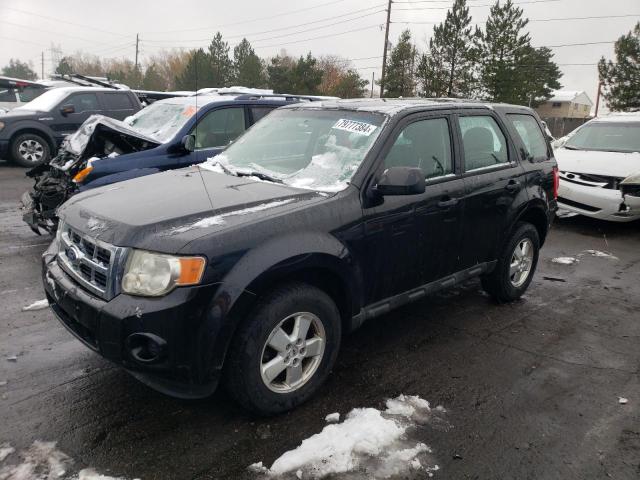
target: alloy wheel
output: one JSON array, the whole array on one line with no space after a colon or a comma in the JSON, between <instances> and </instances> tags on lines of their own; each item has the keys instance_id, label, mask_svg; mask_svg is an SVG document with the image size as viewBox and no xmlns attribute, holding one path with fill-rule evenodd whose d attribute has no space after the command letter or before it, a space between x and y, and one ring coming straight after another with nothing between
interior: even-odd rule
<instances>
[{"instance_id":1,"label":"alloy wheel","mask_svg":"<svg viewBox=\"0 0 640 480\"><path fill-rule=\"evenodd\" d=\"M20 143L18 147L18 152L24 160L29 162L36 163L42 160L44 153L44 147L41 143L37 141L32 139L28 139Z\"/></svg>"},{"instance_id":2,"label":"alloy wheel","mask_svg":"<svg viewBox=\"0 0 640 480\"><path fill-rule=\"evenodd\" d=\"M512 255L509 271L509 275L511 283L515 288L521 287L527 280L532 270L534 255L534 249L532 241L527 238L523 238L517 244Z\"/></svg>"}]
</instances>

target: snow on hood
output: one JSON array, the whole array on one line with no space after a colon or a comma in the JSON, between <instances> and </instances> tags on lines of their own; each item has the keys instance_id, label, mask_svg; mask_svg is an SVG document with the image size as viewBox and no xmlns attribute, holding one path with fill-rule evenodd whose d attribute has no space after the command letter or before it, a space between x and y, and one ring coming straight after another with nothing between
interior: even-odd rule
<instances>
[{"instance_id":1,"label":"snow on hood","mask_svg":"<svg viewBox=\"0 0 640 480\"><path fill-rule=\"evenodd\" d=\"M157 146L161 144L158 140L149 137L135 130L125 123L121 121L101 115L91 115L81 126L77 131L66 138L62 146L67 151L77 156L81 156L87 148L91 140L102 131L111 131L146 142L153 146Z\"/></svg>"},{"instance_id":2,"label":"snow on hood","mask_svg":"<svg viewBox=\"0 0 640 480\"><path fill-rule=\"evenodd\" d=\"M555 157L557 161L559 170L568 172L589 174L611 176L623 178L635 173L640 172L640 153L635 152L631 153L610 152L578 150L572 150L564 148L555 149Z\"/></svg>"}]
</instances>

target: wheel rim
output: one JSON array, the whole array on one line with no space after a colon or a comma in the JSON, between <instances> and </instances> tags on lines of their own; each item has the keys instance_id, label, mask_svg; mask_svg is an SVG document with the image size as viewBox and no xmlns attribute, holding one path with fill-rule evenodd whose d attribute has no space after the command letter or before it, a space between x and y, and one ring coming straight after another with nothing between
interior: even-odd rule
<instances>
[{"instance_id":1,"label":"wheel rim","mask_svg":"<svg viewBox=\"0 0 640 480\"><path fill-rule=\"evenodd\" d=\"M312 378L321 363L325 349L326 337L324 326L318 317L312 313L306 312L297 312L280 321L270 334L262 350L260 370L262 379L267 388L278 393L290 393L302 387Z\"/></svg>"},{"instance_id":2,"label":"wheel rim","mask_svg":"<svg viewBox=\"0 0 640 480\"><path fill-rule=\"evenodd\" d=\"M37 162L41 161L44 155L44 146L39 142L33 139L29 139L24 141L19 144L18 148L18 152L23 159L30 162Z\"/></svg>"},{"instance_id":3,"label":"wheel rim","mask_svg":"<svg viewBox=\"0 0 640 480\"><path fill-rule=\"evenodd\" d=\"M517 288L521 287L527 280L532 270L534 254L534 249L533 244L530 239L524 238L518 242L515 248L511 259L509 273L511 284Z\"/></svg>"}]
</instances>

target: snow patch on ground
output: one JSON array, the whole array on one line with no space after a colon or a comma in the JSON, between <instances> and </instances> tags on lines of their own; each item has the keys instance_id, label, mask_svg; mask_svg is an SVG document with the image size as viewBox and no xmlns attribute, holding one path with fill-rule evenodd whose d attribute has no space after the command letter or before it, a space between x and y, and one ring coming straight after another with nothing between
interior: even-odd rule
<instances>
[{"instance_id":1,"label":"snow patch on ground","mask_svg":"<svg viewBox=\"0 0 640 480\"><path fill-rule=\"evenodd\" d=\"M556 257L551 260L552 263L567 265L571 265L579 262L578 258L572 257Z\"/></svg>"},{"instance_id":2,"label":"snow patch on ground","mask_svg":"<svg viewBox=\"0 0 640 480\"><path fill-rule=\"evenodd\" d=\"M102 475L91 469L80 470L77 475L67 474L68 470L74 461L68 455L57 449L56 442L36 441L27 449L19 453L23 463L0 466L0 480L52 480L56 479L65 480L124 480L124 479ZM7 457L16 450L8 444L1 444L0 449L0 463L4 462Z\"/></svg>"},{"instance_id":3,"label":"snow patch on ground","mask_svg":"<svg viewBox=\"0 0 640 480\"><path fill-rule=\"evenodd\" d=\"M596 257L610 258L614 259L618 259L617 257L610 253L602 251L589 249L584 251L584 254L587 254Z\"/></svg>"},{"instance_id":4,"label":"snow patch on ground","mask_svg":"<svg viewBox=\"0 0 640 480\"><path fill-rule=\"evenodd\" d=\"M22 308L22 311L32 311L41 310L47 308L49 305L47 298L42 300L40 300L33 302L33 303Z\"/></svg>"},{"instance_id":5,"label":"snow patch on ground","mask_svg":"<svg viewBox=\"0 0 640 480\"><path fill-rule=\"evenodd\" d=\"M182 233L197 228L206 228L212 226L225 224L224 219L231 216L244 215L250 214L284 205L292 202L295 199L287 199L261 204L253 207L237 210L214 216L204 218L194 223L180 227L175 228L171 230L171 234Z\"/></svg>"},{"instance_id":6,"label":"snow patch on ground","mask_svg":"<svg viewBox=\"0 0 640 480\"><path fill-rule=\"evenodd\" d=\"M444 412L443 408L432 409L427 401L417 396L400 396L387 400L385 410L380 410L373 408L356 408L347 414L343 422L329 424L320 432L304 440L298 447L283 454L268 468L259 462L249 466L249 470L264 478L289 478L320 479L331 475L348 474L350 479L387 478L400 475L404 476L420 472L420 476L430 476L440 468L429 459L431 450L427 445L412 438L420 425L426 424L432 416Z\"/></svg>"}]
</instances>

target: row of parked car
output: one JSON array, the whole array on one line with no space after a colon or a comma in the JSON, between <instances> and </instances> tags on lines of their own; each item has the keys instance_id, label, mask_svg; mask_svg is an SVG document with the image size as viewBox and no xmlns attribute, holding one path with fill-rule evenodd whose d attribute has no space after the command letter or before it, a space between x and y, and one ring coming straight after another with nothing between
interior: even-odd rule
<instances>
[{"instance_id":1,"label":"row of parked car","mask_svg":"<svg viewBox=\"0 0 640 480\"><path fill-rule=\"evenodd\" d=\"M147 385L174 396L192 398L210 395L221 381L242 406L262 414L273 414L295 407L319 390L336 360L342 336L373 317L473 277L480 277L484 289L500 303L518 299L528 288L562 193L561 178L550 142L537 115L530 108L447 99L413 100L374 99L321 101L305 96L219 92L158 101L122 121L95 114L64 140L59 155L28 172L36 186L22 198L27 210L25 218L34 230L55 231L55 240L43 256L43 282L51 308L65 327L90 348L127 369ZM577 151L578 133L562 141L565 149Z\"/></svg>"}]
</instances>

